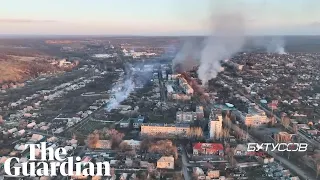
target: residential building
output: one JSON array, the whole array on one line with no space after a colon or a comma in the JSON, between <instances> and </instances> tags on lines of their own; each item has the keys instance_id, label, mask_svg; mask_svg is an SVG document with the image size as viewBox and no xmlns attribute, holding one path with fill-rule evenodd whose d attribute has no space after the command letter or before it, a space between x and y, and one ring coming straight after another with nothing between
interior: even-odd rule
<instances>
[{"instance_id":1,"label":"residential building","mask_svg":"<svg viewBox=\"0 0 320 180\"><path fill-rule=\"evenodd\" d=\"M189 112L177 111L176 116L176 117L177 122L191 122L197 119L197 113L195 112Z\"/></svg>"},{"instance_id":2,"label":"residential building","mask_svg":"<svg viewBox=\"0 0 320 180\"><path fill-rule=\"evenodd\" d=\"M130 139L132 140L124 140L122 141L126 143L133 149L140 149L140 147L141 141Z\"/></svg>"},{"instance_id":3,"label":"residential building","mask_svg":"<svg viewBox=\"0 0 320 180\"><path fill-rule=\"evenodd\" d=\"M259 109L259 107L251 105L248 109L248 113L241 113L240 111L236 111L234 112L236 116L240 117L240 120L247 126L251 127L255 127L259 126L263 124L267 124L270 120L267 116L265 112L263 110Z\"/></svg>"},{"instance_id":4,"label":"residential building","mask_svg":"<svg viewBox=\"0 0 320 180\"><path fill-rule=\"evenodd\" d=\"M34 122L30 123L27 125L27 128L32 128L37 124Z\"/></svg>"},{"instance_id":5,"label":"residential building","mask_svg":"<svg viewBox=\"0 0 320 180\"><path fill-rule=\"evenodd\" d=\"M247 145L242 144L238 144L235 148L234 151L234 155L237 156L246 156L248 154Z\"/></svg>"},{"instance_id":6,"label":"residential building","mask_svg":"<svg viewBox=\"0 0 320 180\"><path fill-rule=\"evenodd\" d=\"M179 84L182 88L185 94L189 95L193 95L194 91L192 87L188 84L187 80L181 76L180 76L178 80Z\"/></svg>"},{"instance_id":7,"label":"residential building","mask_svg":"<svg viewBox=\"0 0 320 180\"><path fill-rule=\"evenodd\" d=\"M224 153L224 148L222 144L220 143L195 143L193 146L193 154L196 155L213 155L211 154L219 155L223 155Z\"/></svg>"},{"instance_id":8,"label":"residential building","mask_svg":"<svg viewBox=\"0 0 320 180\"><path fill-rule=\"evenodd\" d=\"M133 118L133 128L138 129L139 129L144 122L145 118L142 116L137 117L139 118Z\"/></svg>"},{"instance_id":9,"label":"residential building","mask_svg":"<svg viewBox=\"0 0 320 180\"><path fill-rule=\"evenodd\" d=\"M164 156L160 158L157 162L157 168L162 169L174 169L174 158L171 156Z\"/></svg>"},{"instance_id":10,"label":"residential building","mask_svg":"<svg viewBox=\"0 0 320 180\"><path fill-rule=\"evenodd\" d=\"M190 125L188 124L165 124L151 123L147 124L145 123L141 125L141 135L172 135L187 136L190 132Z\"/></svg>"},{"instance_id":11,"label":"residential building","mask_svg":"<svg viewBox=\"0 0 320 180\"><path fill-rule=\"evenodd\" d=\"M207 172L207 176L211 179L216 179L220 177L220 171L218 170L208 170Z\"/></svg>"},{"instance_id":12,"label":"residential building","mask_svg":"<svg viewBox=\"0 0 320 180\"><path fill-rule=\"evenodd\" d=\"M39 134L33 134L29 141L32 142L36 143L42 140L43 138L44 140L44 136Z\"/></svg>"},{"instance_id":13,"label":"residential building","mask_svg":"<svg viewBox=\"0 0 320 180\"><path fill-rule=\"evenodd\" d=\"M209 125L209 135L211 139L217 139L221 138L222 134L222 123L223 119L222 118L222 114L218 113L217 114L212 111L209 117L210 118Z\"/></svg>"},{"instance_id":14,"label":"residential building","mask_svg":"<svg viewBox=\"0 0 320 180\"><path fill-rule=\"evenodd\" d=\"M180 94L172 94L172 99L177 100L191 100L191 96L190 95Z\"/></svg>"},{"instance_id":15,"label":"residential building","mask_svg":"<svg viewBox=\"0 0 320 180\"><path fill-rule=\"evenodd\" d=\"M12 134L18 131L18 129L17 128L13 128L7 131L9 132L7 133Z\"/></svg>"},{"instance_id":16,"label":"residential building","mask_svg":"<svg viewBox=\"0 0 320 180\"><path fill-rule=\"evenodd\" d=\"M119 125L120 125L120 128L128 128L130 124L130 119L126 120L122 120Z\"/></svg>"},{"instance_id":17,"label":"residential building","mask_svg":"<svg viewBox=\"0 0 320 180\"><path fill-rule=\"evenodd\" d=\"M202 179L200 178L204 179L203 178L205 179L205 174L203 170L204 169L202 169L198 167L193 167L193 173L197 178L198 179Z\"/></svg>"},{"instance_id":18,"label":"residential building","mask_svg":"<svg viewBox=\"0 0 320 180\"><path fill-rule=\"evenodd\" d=\"M111 146L112 144L110 140L100 140L96 143L95 148L98 149L111 149Z\"/></svg>"}]
</instances>

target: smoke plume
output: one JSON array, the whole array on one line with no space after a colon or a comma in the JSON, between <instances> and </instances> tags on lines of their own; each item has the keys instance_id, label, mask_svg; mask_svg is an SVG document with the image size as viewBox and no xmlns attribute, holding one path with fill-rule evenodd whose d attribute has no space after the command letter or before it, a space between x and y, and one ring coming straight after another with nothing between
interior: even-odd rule
<instances>
[{"instance_id":1,"label":"smoke plume","mask_svg":"<svg viewBox=\"0 0 320 180\"><path fill-rule=\"evenodd\" d=\"M107 102L107 105L106 110L109 112L113 109L117 108L121 103L129 97L131 93L135 91L135 89L140 88L141 88L148 82L149 82L152 77L153 68L155 64L150 65L138 64L134 65L136 66L128 65L128 66L125 71L126 71L126 76L124 77L120 77L117 84L112 88L112 92L114 92L114 96Z\"/></svg>"},{"instance_id":2,"label":"smoke plume","mask_svg":"<svg viewBox=\"0 0 320 180\"><path fill-rule=\"evenodd\" d=\"M198 71L198 76L202 81L203 84L207 84L208 81L216 77L221 68L220 60L230 58L234 54L240 51L245 41L245 21L243 15L240 13L229 12L231 13L223 12L225 13L214 15L212 19L213 25L211 35L207 39L206 44L204 48L201 53L200 65Z\"/></svg>"},{"instance_id":3,"label":"smoke plume","mask_svg":"<svg viewBox=\"0 0 320 180\"><path fill-rule=\"evenodd\" d=\"M270 53L284 54L288 54L285 51L284 47L285 43L283 38L277 37L276 39L275 37L271 39L269 43L268 42L266 49L267 47L267 52Z\"/></svg>"},{"instance_id":4,"label":"smoke plume","mask_svg":"<svg viewBox=\"0 0 320 180\"><path fill-rule=\"evenodd\" d=\"M188 41L184 43L184 44L180 51L179 51L174 59L173 58L172 65L172 71L178 73L189 71L198 66L199 65L200 53L201 52L199 46L195 44L195 42Z\"/></svg>"},{"instance_id":5,"label":"smoke plume","mask_svg":"<svg viewBox=\"0 0 320 180\"><path fill-rule=\"evenodd\" d=\"M114 87L113 87L112 91L117 92L113 95L115 96L108 102L106 109L108 112L112 110L113 109L117 108L120 104L122 102L127 99L130 94L130 93L134 91L135 85L132 80L131 78L130 78L119 84Z\"/></svg>"}]
</instances>

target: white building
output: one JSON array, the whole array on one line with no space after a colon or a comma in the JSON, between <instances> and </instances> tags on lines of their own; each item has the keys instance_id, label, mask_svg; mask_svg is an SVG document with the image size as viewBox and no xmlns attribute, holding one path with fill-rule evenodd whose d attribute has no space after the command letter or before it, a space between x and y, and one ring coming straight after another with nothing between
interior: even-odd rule
<instances>
[{"instance_id":1,"label":"white building","mask_svg":"<svg viewBox=\"0 0 320 180\"><path fill-rule=\"evenodd\" d=\"M140 147L141 141L139 141L131 139L132 140L124 140L122 141L126 143L133 149L139 149Z\"/></svg>"},{"instance_id":2,"label":"white building","mask_svg":"<svg viewBox=\"0 0 320 180\"><path fill-rule=\"evenodd\" d=\"M209 118L210 118L209 126L210 138L220 138L222 134L222 120L223 122L222 115L220 114L214 114L212 111Z\"/></svg>"}]
</instances>

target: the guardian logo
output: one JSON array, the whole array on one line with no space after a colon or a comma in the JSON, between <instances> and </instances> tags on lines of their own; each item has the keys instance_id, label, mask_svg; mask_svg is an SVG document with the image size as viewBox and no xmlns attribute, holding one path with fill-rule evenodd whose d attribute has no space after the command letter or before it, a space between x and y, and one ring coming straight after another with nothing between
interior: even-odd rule
<instances>
[{"instance_id":1,"label":"the guardian logo","mask_svg":"<svg viewBox=\"0 0 320 180\"><path fill-rule=\"evenodd\" d=\"M20 166L10 166L19 162L19 158L13 157L7 159L4 164L4 170L6 175L14 177L19 176L29 176L33 177L38 176L57 176L57 174L61 174L63 176L110 176L110 166L109 162L98 162L94 163L90 162L81 162L81 157L70 157L64 158L67 154L66 149L62 148L57 148L55 151L52 147L47 148L45 142L41 142L40 144L26 144L26 149L30 149L30 155L29 162L22 162ZM41 159L36 159L36 149L39 148L41 153Z\"/></svg>"},{"instance_id":2,"label":"the guardian logo","mask_svg":"<svg viewBox=\"0 0 320 180\"><path fill-rule=\"evenodd\" d=\"M270 143L260 143L262 144L256 143L248 143L247 146L247 151L251 152L258 151L279 151L281 152L286 151L299 152L303 152L307 151L308 145L307 143L276 143L278 144Z\"/></svg>"}]
</instances>

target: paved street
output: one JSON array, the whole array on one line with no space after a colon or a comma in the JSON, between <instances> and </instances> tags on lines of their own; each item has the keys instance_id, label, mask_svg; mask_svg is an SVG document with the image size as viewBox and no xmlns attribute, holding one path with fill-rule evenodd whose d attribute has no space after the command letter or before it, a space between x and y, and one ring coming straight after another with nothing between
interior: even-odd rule
<instances>
[{"instance_id":1,"label":"paved street","mask_svg":"<svg viewBox=\"0 0 320 180\"><path fill-rule=\"evenodd\" d=\"M181 155L182 159L183 167L183 171L184 179L187 180L192 180L190 173L188 171L188 167L191 167L191 165L188 161L188 157L187 156L186 151L183 147L182 150L182 157Z\"/></svg>"}]
</instances>

